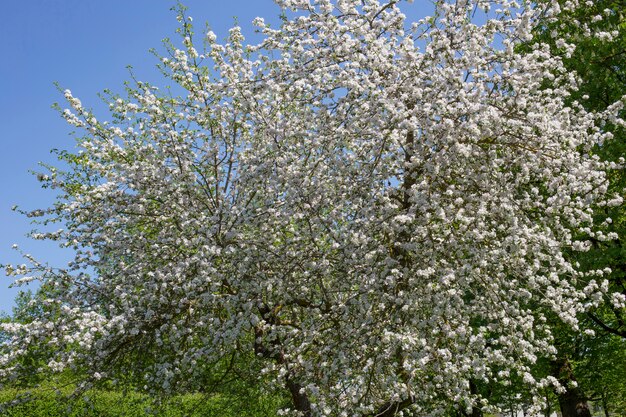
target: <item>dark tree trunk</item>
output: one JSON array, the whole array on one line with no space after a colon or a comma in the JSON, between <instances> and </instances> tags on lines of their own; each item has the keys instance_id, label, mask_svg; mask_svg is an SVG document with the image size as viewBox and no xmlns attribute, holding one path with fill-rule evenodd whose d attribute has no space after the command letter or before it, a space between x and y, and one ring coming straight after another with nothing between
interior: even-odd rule
<instances>
[{"instance_id":1,"label":"dark tree trunk","mask_svg":"<svg viewBox=\"0 0 626 417\"><path fill-rule=\"evenodd\" d=\"M263 343L264 330L257 325L254 329L255 342L254 343L254 350L255 354L260 355L265 358L274 360L281 365L286 363L284 355L281 348L279 340L272 340L269 347ZM302 386L294 380L293 372L288 371L286 378L285 385L290 394L293 406L295 410L300 412L303 417L311 417L311 403L306 394L302 390ZM268 324L275 324L276 318L272 310L265 306L258 309L261 315Z\"/></svg>"},{"instance_id":2,"label":"dark tree trunk","mask_svg":"<svg viewBox=\"0 0 626 417\"><path fill-rule=\"evenodd\" d=\"M571 382L576 382L570 362L567 358L559 358L552 362L553 375L558 379L562 386L568 389L563 393L557 393L560 408L563 417L591 417L591 413L589 407L586 396L580 387L571 387Z\"/></svg>"},{"instance_id":3,"label":"dark tree trunk","mask_svg":"<svg viewBox=\"0 0 626 417\"><path fill-rule=\"evenodd\" d=\"M306 394L301 392L302 386L292 381L288 378L286 382L286 385L291 395L293 405L295 410L301 412L304 417L311 417L311 404Z\"/></svg>"},{"instance_id":4,"label":"dark tree trunk","mask_svg":"<svg viewBox=\"0 0 626 417\"><path fill-rule=\"evenodd\" d=\"M472 407L471 412L467 413L464 409L460 409L458 414L461 416L466 417L483 417L483 414L482 409L474 404ZM469 384L470 392L473 396L478 394L478 388L476 384L473 380L470 379Z\"/></svg>"},{"instance_id":5,"label":"dark tree trunk","mask_svg":"<svg viewBox=\"0 0 626 417\"><path fill-rule=\"evenodd\" d=\"M465 408L461 405L457 404L455 413L453 414L457 417L483 417L483 412L481 408L476 406L475 402L472 407L470 412L467 412ZM474 395L480 394L478 388L475 382L470 379L469 382L470 394ZM510 410L510 416L514 417L514 413L512 407Z\"/></svg>"},{"instance_id":6,"label":"dark tree trunk","mask_svg":"<svg viewBox=\"0 0 626 417\"><path fill-rule=\"evenodd\" d=\"M586 399L579 388L570 388L564 393L559 395L559 403L563 417L591 417L591 413Z\"/></svg>"}]
</instances>

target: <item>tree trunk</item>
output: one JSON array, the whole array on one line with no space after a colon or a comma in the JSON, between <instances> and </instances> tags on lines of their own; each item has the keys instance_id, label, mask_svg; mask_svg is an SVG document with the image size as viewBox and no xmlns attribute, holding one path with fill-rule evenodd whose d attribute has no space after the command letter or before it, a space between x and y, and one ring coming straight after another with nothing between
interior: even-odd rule
<instances>
[{"instance_id":1,"label":"tree trunk","mask_svg":"<svg viewBox=\"0 0 626 417\"><path fill-rule=\"evenodd\" d=\"M463 413L465 414L469 417L483 417L483 414L482 409L474 404L472 407L472 410L470 414ZM473 395L477 395L478 393L478 388L476 384L473 380L470 379L469 384L470 389L470 393Z\"/></svg>"},{"instance_id":2,"label":"tree trunk","mask_svg":"<svg viewBox=\"0 0 626 417\"><path fill-rule=\"evenodd\" d=\"M580 387L572 387L571 383L576 382L570 362L567 358L559 358L552 362L553 374L566 389L565 393L557 393L560 408L563 417L591 417L591 413L588 405L586 396Z\"/></svg>"},{"instance_id":3,"label":"tree trunk","mask_svg":"<svg viewBox=\"0 0 626 417\"><path fill-rule=\"evenodd\" d=\"M298 384L287 378L286 385L291 395L293 405L295 410L299 411L303 417L311 417L311 405L310 401L305 393L301 392L302 387Z\"/></svg>"},{"instance_id":4,"label":"tree trunk","mask_svg":"<svg viewBox=\"0 0 626 417\"><path fill-rule=\"evenodd\" d=\"M302 417L311 417L311 404L309 398L302 390L302 386L294 380L293 372L288 370L285 383L286 387L290 394L294 410L300 412ZM284 355L281 348L279 340L274 340L270 342L271 346L267 346L263 344L264 330L257 325L254 329L255 342L254 343L254 350L255 354L260 355L265 358L274 360L281 365L286 363ZM268 324L275 324L276 318L271 309L265 306L258 309L261 315Z\"/></svg>"},{"instance_id":5,"label":"tree trunk","mask_svg":"<svg viewBox=\"0 0 626 417\"><path fill-rule=\"evenodd\" d=\"M483 417L483 412L481 408L476 406L475 402L472 407L470 412L467 412L463 406L457 403L457 408L454 415L458 417ZM470 393L473 395L477 395L479 393L478 388L475 382L470 379L469 382ZM514 417L514 413L512 408L510 408L510 417Z\"/></svg>"}]
</instances>

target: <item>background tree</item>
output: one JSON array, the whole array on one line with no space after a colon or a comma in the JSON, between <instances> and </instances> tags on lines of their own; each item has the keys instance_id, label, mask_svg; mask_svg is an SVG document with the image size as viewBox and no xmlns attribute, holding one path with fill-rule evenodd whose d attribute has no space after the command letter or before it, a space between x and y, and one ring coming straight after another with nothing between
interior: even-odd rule
<instances>
[{"instance_id":1,"label":"background tree","mask_svg":"<svg viewBox=\"0 0 626 417\"><path fill-rule=\"evenodd\" d=\"M591 237L592 244L588 252L576 254L575 258L584 270L606 270L610 290L606 294L604 302L597 307L586 312L587 317L583 319L584 328L596 331L595 336L589 336L555 324L559 354L553 363L554 376L580 382L579 386L570 388L559 395L563 416L580 415L582 409L588 408L587 399L601 403L607 414L613 408L605 392L621 392L621 383L614 384L619 380L624 352L624 342L613 339L626 336L622 329L624 324L626 291L624 284L624 207L620 205L613 207L595 207L596 222L603 225L604 232L619 237L608 241ZM577 74L579 78L576 88L572 89L570 102L579 102L589 111L603 111L626 94L626 22L624 12L626 5L623 1L601 1L583 3L579 8L562 13L558 18L546 18L536 31L535 41L549 43L554 52L560 55L567 70ZM593 153L604 160L618 162L622 161L626 147L626 138L623 126L610 123L602 124L602 129L614 135L615 140L595 146ZM622 194L626 178L622 169L609 174L609 189ZM614 358L614 364L610 365L605 361L607 357ZM622 398L619 393L614 399Z\"/></svg>"}]
</instances>

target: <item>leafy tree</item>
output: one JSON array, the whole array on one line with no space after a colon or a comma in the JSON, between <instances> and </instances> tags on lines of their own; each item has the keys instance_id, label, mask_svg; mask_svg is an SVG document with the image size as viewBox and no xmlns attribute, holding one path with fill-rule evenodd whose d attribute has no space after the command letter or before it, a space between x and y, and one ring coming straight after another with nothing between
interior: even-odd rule
<instances>
[{"instance_id":1,"label":"leafy tree","mask_svg":"<svg viewBox=\"0 0 626 417\"><path fill-rule=\"evenodd\" d=\"M574 258L584 270L604 270L610 290L605 293L604 302L586 312L584 327L597 333L593 337L577 334L566 327L555 325L555 331L559 353L553 364L553 375L562 379L566 386L577 380L580 384L558 393L563 416L580 415L583 409L589 415L587 399L601 402L606 412L613 407L608 398L620 399L620 394L608 396L608 391L621 393L620 366L625 344L614 338L626 337L624 322L626 318L626 288L624 278L624 256L625 216L623 204L612 207L601 206L594 209L595 222L602 225L603 233L619 237L609 240L592 237L589 251L575 254ZM626 22L624 14L626 3L622 1L601 0L582 4L578 7L560 14L558 18L548 17L536 28L535 41L549 44L554 52L562 58L566 69L578 75L577 87L571 90L570 102L579 102L589 111L603 111L626 94ZM604 160L618 162L622 161L626 147L626 137L622 124L608 123L602 124L602 129L616 136L612 141L598 145L591 151ZM622 193L626 180L623 169L608 174L610 191ZM615 361L611 366L605 360L610 357ZM567 3L559 0L559 6Z\"/></svg>"},{"instance_id":2,"label":"leafy tree","mask_svg":"<svg viewBox=\"0 0 626 417\"><path fill-rule=\"evenodd\" d=\"M577 88L572 91L572 100L577 100L588 110L603 111L626 95L626 14L626 1L602 0L588 3L574 11L562 15L559 19L543 29L543 40L556 45L553 35L564 40L563 47L553 46L562 56L565 67L570 71L574 71L580 78ZM590 250L577 258L586 270L610 268L609 283L614 291L606 292L606 300L599 311L589 313L589 318L595 323L596 329L626 338L626 297L624 236L626 231L626 218L622 204L612 207L599 207L595 209L596 222L603 225L604 234L612 233L619 238L606 240L591 237ZM620 162L626 153L626 134L623 125L608 122L601 127L616 138L595 147L592 152L605 160ZM609 176L609 189L621 194L626 184L626 176L623 170L615 170ZM620 115L624 117L624 111L620 108Z\"/></svg>"},{"instance_id":3,"label":"leafy tree","mask_svg":"<svg viewBox=\"0 0 626 417\"><path fill-rule=\"evenodd\" d=\"M27 274L55 289L53 314L29 323L2 326L13 337L0 359L0 377L9 378L22 370L18 364L30 345L45 344L52 352L43 371L58 372L69 367L86 378L84 387L119 378L122 370L155 394L175 392L242 351L264 361L262 373L289 392L294 412L303 415L392 416L405 409L419 413L443 411L453 402L460 412L476 415L488 409L487 390L519 380L526 385L537 412L546 386L560 386L555 378L534 378L531 371L538 358L554 352L549 315L576 327L577 316L604 297L603 271L588 271L571 261L571 252L589 250L593 239L612 239L592 215L593 207L615 207L623 201L606 186L615 164L590 155L594 146L612 139L601 123L624 124L617 116L621 102L596 112L569 100L574 79L546 43L537 42L529 53L516 48L529 39L540 17L573 11L507 1L436 1L436 15L409 26L397 1L355 0L278 0L285 12L283 24L275 30L258 18L255 23L265 37L261 43L247 46L237 26L222 45L211 31L202 35L205 47L200 51L190 19L180 9L182 48L169 43L160 67L182 92L176 97L138 80L125 97L110 96L111 121L101 121L67 90L64 94L71 108L62 113L69 123L83 131L77 154L64 153L74 171L53 170L40 179L62 194L53 208L31 212L32 216L65 223L65 230L33 237L56 239L78 252L70 267L56 271L41 264L9 269L12 275Z\"/></svg>"}]
</instances>

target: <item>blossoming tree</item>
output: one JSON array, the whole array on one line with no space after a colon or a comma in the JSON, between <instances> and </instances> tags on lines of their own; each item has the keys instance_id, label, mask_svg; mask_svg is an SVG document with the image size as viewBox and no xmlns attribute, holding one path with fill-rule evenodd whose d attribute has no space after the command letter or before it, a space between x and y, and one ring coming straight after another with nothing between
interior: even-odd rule
<instances>
[{"instance_id":1,"label":"blossoming tree","mask_svg":"<svg viewBox=\"0 0 626 417\"><path fill-rule=\"evenodd\" d=\"M259 18L254 22L265 37L259 44L247 45L237 26L223 45L213 33L203 34L204 48L199 51L191 21L180 12L182 47L170 45L160 67L181 89L177 97L139 81L126 97L110 97L111 121L101 121L67 90L66 120L85 134L78 139L79 152L61 155L73 168L66 172L54 168L40 179L61 193L53 207L29 213L45 222L62 221L64 230L33 235L75 249L76 257L65 269L54 269L31 259L28 265L7 268L22 281L40 280L55 296L41 301L49 315L25 324L5 324L3 330L13 337L0 358L0 375L7 380L18 378L29 346L46 344L50 356L41 373L75 369L87 375L85 386L117 377L119 368L140 377L148 392L173 392L202 369L240 350L252 351L267 363L263 372L290 393L294 412L302 415L391 416L404 409L432 412L451 401L463 408L489 408L473 387L473 381L507 384L514 375L533 389L559 384L554 378L535 379L529 369L538 357L554 353L546 311L575 327L577 314L604 298L603 271L582 271L566 254L590 247L581 236L612 240L595 225L591 207L620 205L621 197L607 193L607 172L620 166L590 155L589 149L612 138L600 128L604 120L619 125L619 102L596 114L567 99L578 81L542 41L523 53L516 46L529 40L534 27L546 16L559 17L559 1L539 6L507 0L437 1L434 17L410 24L400 10L408 6L394 0L276 0L288 13L276 30Z\"/></svg>"}]
</instances>

